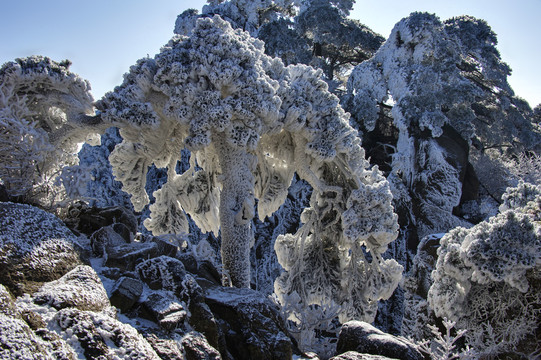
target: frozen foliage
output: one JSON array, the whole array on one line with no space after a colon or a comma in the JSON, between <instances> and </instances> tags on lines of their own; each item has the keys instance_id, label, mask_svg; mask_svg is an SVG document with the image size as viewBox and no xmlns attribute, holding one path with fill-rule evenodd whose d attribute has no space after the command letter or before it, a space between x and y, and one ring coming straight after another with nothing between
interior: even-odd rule
<instances>
[{"instance_id":1,"label":"frozen foliage","mask_svg":"<svg viewBox=\"0 0 541 360\"><path fill-rule=\"evenodd\" d=\"M256 211L261 219L273 213L285 199L289 185L295 172L315 188L309 206L302 216L303 226L297 233L281 236L275 245L279 261L286 271L276 283L275 290L285 306L290 295L297 294L306 305L326 306L334 302L341 305L340 319L356 318L373 319L378 300L390 296L401 277L401 267L394 260L384 260L381 255L397 234L396 217L392 210L389 186L377 168L370 169L356 133L348 124L348 115L341 109L335 96L329 93L320 72L303 65L285 67L280 60L271 59L263 53L263 43L250 37L248 33L232 29L229 24L218 17L199 19L189 38L175 38L153 59L143 59L126 75L124 83L99 103L103 118L120 127L123 141L110 156L115 174L131 194L135 209L140 209L149 201L144 190L145 173L152 163L159 167L168 166L168 180L158 194L148 226L161 232L171 225L177 232L186 226L182 220L171 220L173 216L180 216L180 208L192 215L197 225L207 230L221 231L223 263L235 286L250 286L249 247L253 240L252 220ZM192 151L191 168L180 175L174 171L183 145Z\"/></svg>"},{"instance_id":2,"label":"frozen foliage","mask_svg":"<svg viewBox=\"0 0 541 360\"><path fill-rule=\"evenodd\" d=\"M531 152L529 153L521 153L516 156L510 163L506 164L508 166L510 174L519 180L535 184L541 184L541 155Z\"/></svg>"},{"instance_id":3,"label":"frozen foliage","mask_svg":"<svg viewBox=\"0 0 541 360\"><path fill-rule=\"evenodd\" d=\"M471 345L478 351L487 355L493 355L520 350L535 350L535 339L530 338L539 325L539 310L541 303L540 287L541 243L540 213L541 203L541 188L526 184L522 184L517 188L510 189L506 195L500 214L470 229L456 228L442 238L438 261L433 275L434 283L428 292L428 300L436 315L449 317L461 328L468 330L466 337Z\"/></svg>"},{"instance_id":4,"label":"frozen foliage","mask_svg":"<svg viewBox=\"0 0 541 360\"><path fill-rule=\"evenodd\" d=\"M331 92L336 93L343 90L343 86L352 67L371 57L384 41L382 37L357 21L346 17L353 6L353 1L330 1L312 0L310 1L303 1L299 11L294 18L282 18L263 24L258 32L258 37L265 42L265 50L268 55L279 57L287 64L307 64L323 70Z\"/></svg>"},{"instance_id":5,"label":"frozen foliage","mask_svg":"<svg viewBox=\"0 0 541 360\"><path fill-rule=\"evenodd\" d=\"M3 166L0 170L0 177L11 195L27 197L30 201L40 201L45 205L50 205L55 200L51 194L54 181L63 166L74 164L76 160L77 144L86 140L89 132L82 129L93 123L92 99L88 82L69 71L69 61L57 63L46 57L34 56L5 63L0 69L0 132L2 136L0 142L0 154Z\"/></svg>"},{"instance_id":6,"label":"frozen foliage","mask_svg":"<svg viewBox=\"0 0 541 360\"><path fill-rule=\"evenodd\" d=\"M208 0L208 5L204 6L202 10L203 14L218 14L223 18L231 23L234 28L238 28L249 32L252 36L256 36L259 28L265 23L276 19L282 16L289 16L294 15L297 10L300 0L262 0L258 1L242 0L231 0L227 1L221 0Z\"/></svg>"},{"instance_id":7,"label":"frozen foliage","mask_svg":"<svg viewBox=\"0 0 541 360\"><path fill-rule=\"evenodd\" d=\"M432 341L426 340L421 343L420 346L421 351L429 355L431 360L449 360L460 359L464 360L469 359L473 360L477 358L476 352L468 348L460 352L458 348L458 343L467 331L463 330L458 330L455 335L452 335L456 323L448 320L444 317L443 322L445 329L445 334L441 333L437 326L429 325L428 326L434 337Z\"/></svg>"},{"instance_id":8,"label":"frozen foliage","mask_svg":"<svg viewBox=\"0 0 541 360\"><path fill-rule=\"evenodd\" d=\"M299 14L295 19L295 31L311 46L312 58L310 64L323 70L328 80L342 80L351 71L352 67L371 57L383 43L384 38L356 20L347 17L353 5L353 1L344 1L339 3L326 0L305 1Z\"/></svg>"}]
</instances>

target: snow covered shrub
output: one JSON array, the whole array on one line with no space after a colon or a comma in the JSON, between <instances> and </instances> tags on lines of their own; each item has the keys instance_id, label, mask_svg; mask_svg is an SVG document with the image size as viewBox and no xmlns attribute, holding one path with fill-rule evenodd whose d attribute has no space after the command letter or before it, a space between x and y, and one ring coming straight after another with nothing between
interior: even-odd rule
<instances>
[{"instance_id":1,"label":"snow covered shrub","mask_svg":"<svg viewBox=\"0 0 541 360\"><path fill-rule=\"evenodd\" d=\"M86 141L89 131L80 129L92 124L93 118L92 98L88 82L68 70L70 63L66 61L58 63L46 57L34 56L5 63L0 69L0 155L3 165L0 169L0 176L10 195L26 197L27 201L31 201L50 206L54 198L54 182L64 166L76 163L77 144Z\"/></svg>"},{"instance_id":2,"label":"snow covered shrub","mask_svg":"<svg viewBox=\"0 0 541 360\"><path fill-rule=\"evenodd\" d=\"M482 354L491 355L529 350L533 351L539 344L535 337L536 331L540 325L541 296L541 186L522 184L518 187L510 189L504 197L504 203L500 209L500 214L469 229L457 228L445 235L441 240L436 268L432 275L434 282L428 293L428 302L438 316L447 317L456 322L459 327L468 331L465 335L470 345Z\"/></svg>"},{"instance_id":3,"label":"snow covered shrub","mask_svg":"<svg viewBox=\"0 0 541 360\"><path fill-rule=\"evenodd\" d=\"M157 232L186 232L186 211L203 231L220 232L222 261L235 286L250 287L249 250L254 238L253 219L256 213L261 220L276 211L286 198L288 188L295 173L314 188L309 206L302 215L303 226L297 233L281 236L275 245L279 261L285 271L276 282L275 289L282 304L286 305L288 296L297 292L305 305L326 306L334 302L342 307L339 316L342 321L354 318L373 319L378 300L390 296L401 278L402 267L392 260L384 260L381 255L397 235L397 220L392 207L389 185L377 168L370 168L355 130L348 125L348 117L321 78L321 71L302 65L285 67L281 61L264 55L264 44L216 17L199 19L189 38L177 37L170 41L155 58L142 59L127 73L123 84L110 93L98 104L103 119L119 127L124 141L116 147L110 157L115 175L131 195L134 208L139 210L149 202L145 187L146 171L151 164L168 168L168 180L156 195L156 202L146 226ZM191 151L190 168L181 174L175 171L181 150L186 146Z\"/></svg>"}]
</instances>

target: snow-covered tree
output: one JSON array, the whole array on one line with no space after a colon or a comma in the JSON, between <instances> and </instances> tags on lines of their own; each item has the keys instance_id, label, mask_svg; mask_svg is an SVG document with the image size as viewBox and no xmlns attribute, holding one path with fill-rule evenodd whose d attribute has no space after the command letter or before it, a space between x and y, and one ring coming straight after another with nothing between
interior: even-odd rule
<instances>
[{"instance_id":1,"label":"snow-covered tree","mask_svg":"<svg viewBox=\"0 0 541 360\"><path fill-rule=\"evenodd\" d=\"M303 8L295 19L295 28L298 34L307 41L311 48L313 57L311 65L321 68L329 81L346 77L345 73L351 71L352 67L368 59L376 52L385 39L356 20L346 18L353 5L353 0L340 7L327 0L312 0Z\"/></svg>"},{"instance_id":2,"label":"snow-covered tree","mask_svg":"<svg viewBox=\"0 0 541 360\"><path fill-rule=\"evenodd\" d=\"M0 69L0 154L1 159L0 176L8 192L14 196L25 196L27 200L41 203L50 206L53 183L63 167L77 162L77 144L91 138L86 128L95 124L89 83L68 70L70 61L57 62L43 56L33 56L6 63Z\"/></svg>"},{"instance_id":3,"label":"snow-covered tree","mask_svg":"<svg viewBox=\"0 0 541 360\"><path fill-rule=\"evenodd\" d=\"M175 38L153 59L142 59L127 73L123 84L110 93L98 104L103 119L119 127L124 141L115 149L110 158L116 176L131 194L134 207L139 210L149 201L144 189L146 171L151 164L168 168L168 181L155 195L157 200L146 226L156 232L187 230L183 211L188 212L201 229L221 233L222 261L235 286L250 286L249 248L253 238L252 219L257 211L260 220L271 214L283 203L294 172L314 187L310 208L303 213L304 224L297 234L283 236L276 246L279 260L286 271L276 285L278 295L285 302L293 292L307 304L339 303L343 305L342 319L368 314L372 317L375 301L390 296L401 276L401 268L395 261L382 259L381 254L397 234L396 217L392 210L389 186L376 168L370 169L356 133L348 124L348 116L339 105L336 97L328 92L320 72L303 65L284 67L283 63L264 54L263 43L240 30L233 30L227 22L217 17L199 19L189 38ZM174 170L184 145L190 150L192 167L181 175Z\"/></svg>"},{"instance_id":4,"label":"snow-covered tree","mask_svg":"<svg viewBox=\"0 0 541 360\"><path fill-rule=\"evenodd\" d=\"M347 17L353 6L354 1L307 0L303 2L297 15L293 18L282 18L263 24L258 33L258 38L265 40L266 53L272 56L277 56L283 59L286 64L304 63L322 69L333 92L344 85L347 74L354 66L371 57L383 42L385 39L357 21Z\"/></svg>"},{"instance_id":5,"label":"snow-covered tree","mask_svg":"<svg viewBox=\"0 0 541 360\"><path fill-rule=\"evenodd\" d=\"M292 16L296 13L299 6L299 0L261 0L257 1L243 0L208 0L208 5L203 7L202 12L205 15L211 15L218 14L223 18L231 23L234 28L238 28L249 32L252 36L256 36L259 29L262 25L268 22L284 16Z\"/></svg>"},{"instance_id":6,"label":"snow-covered tree","mask_svg":"<svg viewBox=\"0 0 541 360\"><path fill-rule=\"evenodd\" d=\"M539 312L541 305L541 186L536 186L522 182L518 187L509 189L504 196L504 202L500 208L500 214L469 229L459 228L452 230L441 239L436 268L432 275L434 282L428 293L428 302L438 316L451 318L461 328L467 330L466 337L471 345L484 355L491 356L507 353L520 353L527 354L536 350L539 345L534 332L540 327Z\"/></svg>"}]
</instances>

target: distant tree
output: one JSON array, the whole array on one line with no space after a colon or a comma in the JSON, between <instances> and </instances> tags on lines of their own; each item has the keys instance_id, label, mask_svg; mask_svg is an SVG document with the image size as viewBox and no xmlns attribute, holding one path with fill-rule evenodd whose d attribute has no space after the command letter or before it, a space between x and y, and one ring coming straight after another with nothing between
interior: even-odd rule
<instances>
[{"instance_id":1,"label":"distant tree","mask_svg":"<svg viewBox=\"0 0 541 360\"><path fill-rule=\"evenodd\" d=\"M344 84L347 74L354 66L371 57L384 41L383 37L375 33L359 22L348 18L349 13L353 6L354 1L307 0L302 2L300 9L294 18L282 18L262 25L258 35L266 44L266 53L272 56L278 56L287 64L303 63L322 69L333 92Z\"/></svg>"},{"instance_id":2,"label":"distant tree","mask_svg":"<svg viewBox=\"0 0 541 360\"><path fill-rule=\"evenodd\" d=\"M353 5L353 1L348 2L340 7L327 0L312 0L305 5L295 20L295 28L298 34L310 44L313 57L311 65L322 69L328 80L332 81L336 78L343 78L352 67L371 57L383 43L384 38L363 25L359 21L346 18Z\"/></svg>"},{"instance_id":3,"label":"distant tree","mask_svg":"<svg viewBox=\"0 0 541 360\"><path fill-rule=\"evenodd\" d=\"M303 300L312 303L335 301L344 305L344 317L365 311L360 308L368 302L372 308L378 299L390 295L401 276L401 267L392 260L383 260L380 255L396 236L396 218L392 211L390 193L386 182L376 169L369 169L355 131L348 124L347 117L316 71L306 66L284 67L282 62L264 55L262 42L239 30L234 30L219 17L199 19L189 38L174 39L153 59L141 59L127 74L123 84L97 104L104 120L118 127L124 140L110 155L114 173L131 195L134 207L139 210L149 201L144 189L146 171L151 164L168 168L168 182L155 194L157 201L151 208L152 214L146 225L156 233L187 230L183 210L189 213L203 231L221 232L223 264L235 286L250 287L249 247L253 239L252 219L257 211L261 219L273 213L285 199L294 172L314 186L310 208L303 215L305 225L296 235L283 238L276 246L280 262L288 272L281 277L279 287L283 296L297 290ZM186 145L192 153L190 170L176 175L175 168L181 150ZM371 253L371 262L364 254L365 250ZM367 277L368 282L360 281L358 276Z\"/></svg>"},{"instance_id":4,"label":"distant tree","mask_svg":"<svg viewBox=\"0 0 541 360\"><path fill-rule=\"evenodd\" d=\"M538 104L533 110L533 120L535 124L541 125L541 104Z\"/></svg>"},{"instance_id":5,"label":"distant tree","mask_svg":"<svg viewBox=\"0 0 541 360\"><path fill-rule=\"evenodd\" d=\"M70 61L56 62L41 56L34 56L5 63L0 69L0 156L1 160L0 177L11 196L22 196L27 201L40 203L45 206L52 206L54 184L63 167L77 163L76 153L78 144L90 139L87 127L94 125L93 101L88 82L68 70L70 65Z\"/></svg>"},{"instance_id":6,"label":"distant tree","mask_svg":"<svg viewBox=\"0 0 541 360\"><path fill-rule=\"evenodd\" d=\"M211 15L218 14L223 18L231 23L234 28L239 28L250 33L252 36L257 37L258 30L264 24L284 16L288 17L294 15L298 7L299 0L264 0L260 1L240 0L207 0L208 5L204 6L202 12L205 15Z\"/></svg>"}]
</instances>

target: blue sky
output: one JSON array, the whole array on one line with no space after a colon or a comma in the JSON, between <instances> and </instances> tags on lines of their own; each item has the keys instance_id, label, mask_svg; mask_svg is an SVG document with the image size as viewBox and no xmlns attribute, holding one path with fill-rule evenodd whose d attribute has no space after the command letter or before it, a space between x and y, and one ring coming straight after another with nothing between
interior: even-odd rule
<instances>
[{"instance_id":1,"label":"blue sky","mask_svg":"<svg viewBox=\"0 0 541 360\"><path fill-rule=\"evenodd\" d=\"M3 36L0 42L0 64L17 58L36 54L48 56L56 60L70 59L73 63L71 70L90 81L95 99L107 92L122 82L122 76L137 59L148 55L153 56L172 36L176 16L188 8L200 9L207 1L157 0L104 0L84 1L62 0L0 0L0 32ZM498 36L498 47L503 59L514 69L509 81L516 94L529 101L532 107L541 103L541 67L539 61L541 57L541 0L457 0L451 1L429 0L387 0L383 3L371 0L358 0L351 16L384 36L388 36L394 24L414 11L426 11L437 14L442 20L465 14L485 19Z\"/></svg>"}]
</instances>

